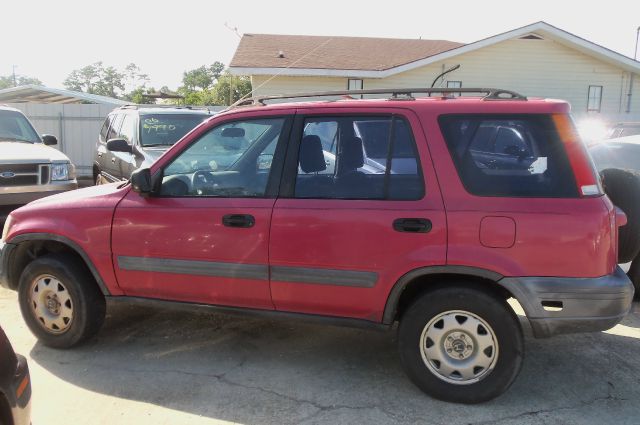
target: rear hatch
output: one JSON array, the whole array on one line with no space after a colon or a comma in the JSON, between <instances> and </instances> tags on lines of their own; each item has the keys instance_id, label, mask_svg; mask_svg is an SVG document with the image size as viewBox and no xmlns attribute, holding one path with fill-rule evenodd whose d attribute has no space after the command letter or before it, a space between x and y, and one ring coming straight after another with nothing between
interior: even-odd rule
<instances>
[{"instance_id":1,"label":"rear hatch","mask_svg":"<svg viewBox=\"0 0 640 425\"><path fill-rule=\"evenodd\" d=\"M603 192L598 175L569 115L555 111L551 113L459 113L442 115L437 119L440 132L434 139L442 138L447 153L439 161L439 175L447 212L449 236L448 263L488 268L507 276L597 277L612 273L616 263L617 235L615 209ZM441 172L448 175L447 184L443 184Z\"/></svg>"}]
</instances>

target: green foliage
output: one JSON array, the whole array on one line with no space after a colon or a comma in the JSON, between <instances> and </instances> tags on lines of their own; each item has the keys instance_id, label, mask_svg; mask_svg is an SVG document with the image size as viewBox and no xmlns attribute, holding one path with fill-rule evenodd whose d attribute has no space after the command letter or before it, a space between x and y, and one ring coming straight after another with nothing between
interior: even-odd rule
<instances>
[{"instance_id":1,"label":"green foliage","mask_svg":"<svg viewBox=\"0 0 640 425\"><path fill-rule=\"evenodd\" d=\"M92 94L115 97L125 89L123 80L125 75L121 72L111 66L105 68L102 62L97 62L77 70L72 71L63 83L65 87L70 90L86 92Z\"/></svg>"},{"instance_id":2,"label":"green foliage","mask_svg":"<svg viewBox=\"0 0 640 425\"><path fill-rule=\"evenodd\" d=\"M72 71L63 83L66 89L116 98L130 99L135 95L139 99L146 88L146 84L149 79L148 74L143 74L138 66L132 63L128 65L121 71L112 66L105 67L102 62L97 62Z\"/></svg>"},{"instance_id":3,"label":"green foliage","mask_svg":"<svg viewBox=\"0 0 640 425\"><path fill-rule=\"evenodd\" d=\"M230 105L251 93L252 88L250 79L245 76L234 76L227 71L224 75L220 76L216 85L213 89L214 95L214 104L219 105Z\"/></svg>"},{"instance_id":4,"label":"green foliage","mask_svg":"<svg viewBox=\"0 0 640 425\"><path fill-rule=\"evenodd\" d=\"M27 76L16 75L16 86L29 85L42 85L42 82L36 78ZM13 75L6 76L0 76L0 89L11 88L9 87L14 87L14 82Z\"/></svg>"},{"instance_id":5,"label":"green foliage","mask_svg":"<svg viewBox=\"0 0 640 425\"><path fill-rule=\"evenodd\" d=\"M183 73L183 85L177 91L185 98L179 103L190 105L229 105L251 92L250 78L234 76L225 70L225 65L217 61L209 66L203 66Z\"/></svg>"},{"instance_id":6,"label":"green foliage","mask_svg":"<svg viewBox=\"0 0 640 425\"><path fill-rule=\"evenodd\" d=\"M155 104L155 99L149 97L143 96L146 94L154 93L156 89L142 87L138 87L123 96L125 101L127 100L134 104Z\"/></svg>"},{"instance_id":7,"label":"green foliage","mask_svg":"<svg viewBox=\"0 0 640 425\"><path fill-rule=\"evenodd\" d=\"M188 91L201 91L210 89L215 83L225 69L225 65L217 61L209 66L202 65L201 67L191 70L185 71L183 74L183 87Z\"/></svg>"}]
</instances>

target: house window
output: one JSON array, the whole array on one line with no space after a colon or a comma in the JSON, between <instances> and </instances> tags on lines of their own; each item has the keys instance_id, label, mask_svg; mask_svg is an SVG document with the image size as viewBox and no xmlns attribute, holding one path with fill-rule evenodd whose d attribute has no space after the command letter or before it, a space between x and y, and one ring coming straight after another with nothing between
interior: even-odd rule
<instances>
[{"instance_id":1,"label":"house window","mask_svg":"<svg viewBox=\"0 0 640 425\"><path fill-rule=\"evenodd\" d=\"M601 110L602 92L603 86L596 86L590 85L588 92L588 99L587 112L600 112Z\"/></svg>"},{"instance_id":2,"label":"house window","mask_svg":"<svg viewBox=\"0 0 640 425\"><path fill-rule=\"evenodd\" d=\"M348 79L348 90L362 90L363 88L363 80L361 79ZM358 97L362 99L363 95L356 95L353 97Z\"/></svg>"},{"instance_id":3,"label":"house window","mask_svg":"<svg viewBox=\"0 0 640 425\"><path fill-rule=\"evenodd\" d=\"M447 81L447 88L462 88L462 82L460 81ZM461 96L461 93L459 92L455 93L452 93L452 95L457 96Z\"/></svg>"},{"instance_id":4,"label":"house window","mask_svg":"<svg viewBox=\"0 0 640 425\"><path fill-rule=\"evenodd\" d=\"M348 79L348 90L362 90L363 88L363 80L361 79Z\"/></svg>"}]
</instances>

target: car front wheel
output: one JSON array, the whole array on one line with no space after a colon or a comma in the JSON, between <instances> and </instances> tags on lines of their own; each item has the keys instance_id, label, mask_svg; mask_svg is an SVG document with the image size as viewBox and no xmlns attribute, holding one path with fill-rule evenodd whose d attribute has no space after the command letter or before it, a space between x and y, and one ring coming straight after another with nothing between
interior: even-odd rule
<instances>
[{"instance_id":1,"label":"car front wheel","mask_svg":"<svg viewBox=\"0 0 640 425\"><path fill-rule=\"evenodd\" d=\"M412 381L422 390L435 398L451 402L476 403L487 401L500 395L513 383L521 367L524 350L522 331L516 315L505 301L474 288L463 286L456 286L428 292L414 302L403 315L400 324L398 341L401 359L405 370Z\"/></svg>"},{"instance_id":2,"label":"car front wheel","mask_svg":"<svg viewBox=\"0 0 640 425\"><path fill-rule=\"evenodd\" d=\"M45 255L29 263L21 275L18 292L21 312L26 323L35 336L45 345L57 348L69 348L87 339L99 330L104 320L106 308L105 300L95 283L93 277L83 264L73 257L60 255Z\"/></svg>"}]
</instances>

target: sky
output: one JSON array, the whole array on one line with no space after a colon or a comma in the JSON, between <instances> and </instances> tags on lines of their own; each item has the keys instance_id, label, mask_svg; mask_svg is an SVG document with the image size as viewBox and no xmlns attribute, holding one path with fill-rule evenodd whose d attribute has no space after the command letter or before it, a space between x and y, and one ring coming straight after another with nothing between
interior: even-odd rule
<instances>
[{"instance_id":1,"label":"sky","mask_svg":"<svg viewBox=\"0 0 640 425\"><path fill-rule=\"evenodd\" d=\"M274 0L208 1L188 0L172 1L122 0L82 1L60 0L13 0L2 6L2 36L0 40L0 75L10 75L15 64L17 74L36 77L46 85L60 87L70 71L98 61L121 69L132 61L151 77L150 85L158 88L165 85L172 89L179 87L184 71L217 61L229 64L242 33L256 33L438 39L469 43L542 20L550 24L625 55L633 58L637 29L640 25L640 0L583 1L541 0L532 1L466 0L447 2L395 0L389 1L331 0L307 1Z\"/></svg>"}]
</instances>

